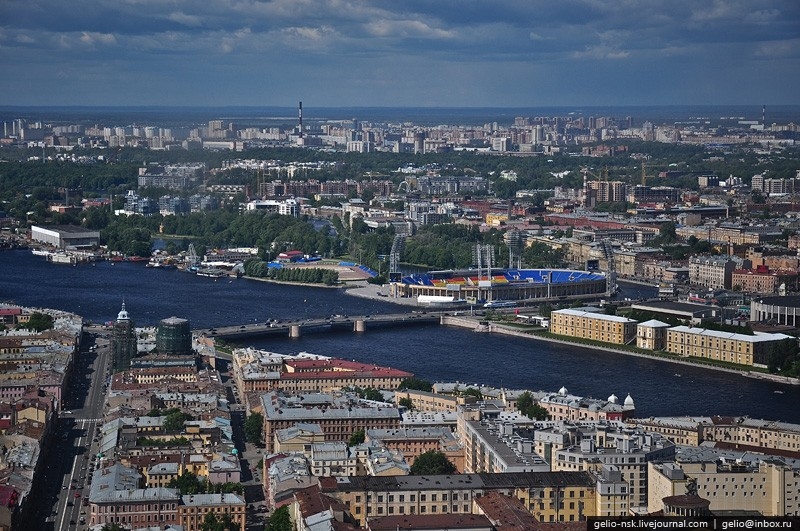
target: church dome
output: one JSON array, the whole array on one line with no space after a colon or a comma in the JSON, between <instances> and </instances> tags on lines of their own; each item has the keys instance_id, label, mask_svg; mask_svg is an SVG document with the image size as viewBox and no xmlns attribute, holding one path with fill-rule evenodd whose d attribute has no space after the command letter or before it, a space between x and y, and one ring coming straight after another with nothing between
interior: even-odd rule
<instances>
[{"instance_id":1,"label":"church dome","mask_svg":"<svg viewBox=\"0 0 800 531\"><path fill-rule=\"evenodd\" d=\"M614 394L613 394L609 396L607 401L610 403L617 404L618 402L618 397Z\"/></svg>"},{"instance_id":2,"label":"church dome","mask_svg":"<svg viewBox=\"0 0 800 531\"><path fill-rule=\"evenodd\" d=\"M635 407L634 405L634 401L629 392L628 394L624 401L624 406L627 407L631 408Z\"/></svg>"},{"instance_id":3,"label":"church dome","mask_svg":"<svg viewBox=\"0 0 800 531\"><path fill-rule=\"evenodd\" d=\"M562 386L559 391L558 394L562 396L566 396L568 393L568 391L566 387Z\"/></svg>"},{"instance_id":4,"label":"church dome","mask_svg":"<svg viewBox=\"0 0 800 531\"><path fill-rule=\"evenodd\" d=\"M118 314L117 319L118 321L123 320L130 320L130 319L127 312L125 308L125 304L123 301L122 306L122 307L119 313Z\"/></svg>"}]
</instances>

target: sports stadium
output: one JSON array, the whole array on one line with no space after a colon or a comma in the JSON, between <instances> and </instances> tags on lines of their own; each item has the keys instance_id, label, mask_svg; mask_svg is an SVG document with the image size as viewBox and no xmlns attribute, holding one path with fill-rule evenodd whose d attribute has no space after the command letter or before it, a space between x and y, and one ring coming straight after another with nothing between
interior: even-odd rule
<instances>
[{"instance_id":1,"label":"sports stadium","mask_svg":"<svg viewBox=\"0 0 800 531\"><path fill-rule=\"evenodd\" d=\"M476 270L449 271L434 271L401 277L400 281L397 285L398 295L404 297L435 297L442 300L449 297L451 301L465 300L486 303L501 301L515 301L589 297L601 296L607 293L607 276L600 273L575 270L549 269L492 269L488 276L484 270L480 276Z\"/></svg>"}]
</instances>

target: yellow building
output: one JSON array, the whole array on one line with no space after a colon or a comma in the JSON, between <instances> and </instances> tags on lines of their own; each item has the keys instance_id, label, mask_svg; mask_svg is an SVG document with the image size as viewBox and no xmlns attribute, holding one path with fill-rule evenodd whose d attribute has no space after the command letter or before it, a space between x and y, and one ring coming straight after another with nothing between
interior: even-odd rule
<instances>
[{"instance_id":1,"label":"yellow building","mask_svg":"<svg viewBox=\"0 0 800 531\"><path fill-rule=\"evenodd\" d=\"M347 481L328 481L334 478L321 478L322 492L343 502L354 518L362 525L367 518L395 515L471 514L475 509L473 501L490 492L497 492L517 498L540 522L577 522L596 515L596 482L593 476L586 472L531 472L527 473L483 474L466 474L427 476L396 476L389 478L365 476L349 477Z\"/></svg>"},{"instance_id":2,"label":"yellow building","mask_svg":"<svg viewBox=\"0 0 800 531\"><path fill-rule=\"evenodd\" d=\"M671 353L686 357L696 357L759 367L766 367L768 356L772 349L777 348L781 341L795 339L783 334L757 333L753 336L749 335L717 331L685 326L679 326L667 330L667 351Z\"/></svg>"},{"instance_id":3,"label":"yellow building","mask_svg":"<svg viewBox=\"0 0 800 531\"><path fill-rule=\"evenodd\" d=\"M751 447L765 453L770 453L770 450L778 450L784 455L790 455L796 458L800 457L800 425L775 421L745 418L719 417L713 417L701 427L703 440L732 445L739 447ZM794 455L786 453L791 451Z\"/></svg>"},{"instance_id":4,"label":"yellow building","mask_svg":"<svg viewBox=\"0 0 800 531\"><path fill-rule=\"evenodd\" d=\"M399 390L395 392L395 404L399 405L400 400L405 398L412 402L414 410L424 412L430 411L434 412L445 411L456 412L459 404L474 403L478 399L472 395L464 395L456 396L449 394L438 393L415 390Z\"/></svg>"},{"instance_id":5,"label":"yellow building","mask_svg":"<svg viewBox=\"0 0 800 531\"><path fill-rule=\"evenodd\" d=\"M554 334L588 339L615 344L627 344L635 339L637 321L623 317L574 309L564 309L551 312L550 331Z\"/></svg>"},{"instance_id":6,"label":"yellow building","mask_svg":"<svg viewBox=\"0 0 800 531\"><path fill-rule=\"evenodd\" d=\"M686 494L688 481L693 480L696 484L699 497L710 501L711 512L725 511L754 511L766 516L797 516L800 512L800 503L796 496L800 486L800 474L779 459L765 459L756 464L750 464L739 461L722 461L706 462L648 463L648 512L664 510L663 499L667 497Z\"/></svg>"},{"instance_id":7,"label":"yellow building","mask_svg":"<svg viewBox=\"0 0 800 531\"><path fill-rule=\"evenodd\" d=\"M663 350L666 348L667 330L670 325L654 319L637 324L637 347L650 350Z\"/></svg>"},{"instance_id":8,"label":"yellow building","mask_svg":"<svg viewBox=\"0 0 800 531\"><path fill-rule=\"evenodd\" d=\"M214 514L220 518L224 513L229 515L234 526L230 531L244 531L246 523L246 503L243 497L232 493L223 494L198 494L182 496L182 503L178 505L177 510L178 521L185 531L200 531L208 514Z\"/></svg>"},{"instance_id":9,"label":"yellow building","mask_svg":"<svg viewBox=\"0 0 800 531\"><path fill-rule=\"evenodd\" d=\"M702 417L698 419L687 417L653 417L649 418L635 418L627 419L626 423L629 427L640 428L646 431L658 433L664 436L677 445L694 446L699 446L703 440L703 432L702 427L711 420L709 417Z\"/></svg>"}]
</instances>

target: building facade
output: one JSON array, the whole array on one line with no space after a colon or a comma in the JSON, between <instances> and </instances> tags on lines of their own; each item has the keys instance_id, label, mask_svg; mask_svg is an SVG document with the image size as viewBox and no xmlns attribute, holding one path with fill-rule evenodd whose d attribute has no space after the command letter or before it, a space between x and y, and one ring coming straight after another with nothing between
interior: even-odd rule
<instances>
[{"instance_id":1,"label":"building facade","mask_svg":"<svg viewBox=\"0 0 800 531\"><path fill-rule=\"evenodd\" d=\"M573 309L564 309L551 312L550 331L555 334L588 339L615 344L628 344L636 337L636 321L628 318Z\"/></svg>"},{"instance_id":2,"label":"building facade","mask_svg":"<svg viewBox=\"0 0 800 531\"><path fill-rule=\"evenodd\" d=\"M749 335L726 332L683 326L679 326L667 330L667 351L671 353L686 357L696 357L752 366L766 367L768 362L768 356L772 349L779 348L782 341L793 341L793 337L782 334L757 333Z\"/></svg>"}]
</instances>

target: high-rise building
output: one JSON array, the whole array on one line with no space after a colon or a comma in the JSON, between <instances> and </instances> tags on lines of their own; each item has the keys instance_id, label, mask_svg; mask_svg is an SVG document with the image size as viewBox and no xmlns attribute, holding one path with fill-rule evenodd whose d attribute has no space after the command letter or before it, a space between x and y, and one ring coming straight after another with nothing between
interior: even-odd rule
<instances>
[{"instance_id":1,"label":"high-rise building","mask_svg":"<svg viewBox=\"0 0 800 531\"><path fill-rule=\"evenodd\" d=\"M130 369L131 363L131 359L135 357L137 353L137 341L134 322L130 319L123 302L122 307L113 325L112 336L112 365L114 373Z\"/></svg>"}]
</instances>

